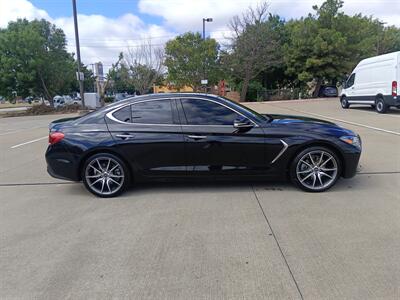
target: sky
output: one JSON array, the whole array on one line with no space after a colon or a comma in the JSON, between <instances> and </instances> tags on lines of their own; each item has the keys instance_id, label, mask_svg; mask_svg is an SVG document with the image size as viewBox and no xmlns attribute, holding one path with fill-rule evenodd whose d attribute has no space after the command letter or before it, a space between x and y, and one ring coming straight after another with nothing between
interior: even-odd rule
<instances>
[{"instance_id":1,"label":"sky","mask_svg":"<svg viewBox=\"0 0 400 300\"><path fill-rule=\"evenodd\" d=\"M255 6L261 0L77 0L77 6L82 62L88 65L102 61L106 71L118 58L118 54L122 51L127 51L128 47L134 48L145 42L157 46L161 46L168 40L179 34L189 31L202 31L202 17L213 18L213 22L206 23L206 34L222 42L229 33L227 25L232 16L240 14L250 6ZM69 52L75 52L75 45L72 12L72 0L0 0L0 28L6 27L9 22L21 17L30 20L37 18L45 18L64 30L67 37ZM387 25L395 25L400 27L400 0L345 0L343 9L345 13L352 15L357 13L378 18ZM323 0L269 0L269 11L287 20L304 16L311 12L314 4L320 5Z\"/></svg>"}]
</instances>

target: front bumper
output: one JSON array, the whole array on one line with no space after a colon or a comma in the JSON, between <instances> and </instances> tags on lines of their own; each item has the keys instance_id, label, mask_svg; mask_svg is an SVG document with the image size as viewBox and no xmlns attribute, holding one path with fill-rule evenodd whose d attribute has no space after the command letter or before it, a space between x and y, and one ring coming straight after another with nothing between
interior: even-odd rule
<instances>
[{"instance_id":1,"label":"front bumper","mask_svg":"<svg viewBox=\"0 0 400 300\"><path fill-rule=\"evenodd\" d=\"M342 177L346 178L350 178L355 176L357 171L358 165L360 158L361 154L361 150L360 152L348 153L344 153L343 156L344 164L343 168Z\"/></svg>"}]
</instances>

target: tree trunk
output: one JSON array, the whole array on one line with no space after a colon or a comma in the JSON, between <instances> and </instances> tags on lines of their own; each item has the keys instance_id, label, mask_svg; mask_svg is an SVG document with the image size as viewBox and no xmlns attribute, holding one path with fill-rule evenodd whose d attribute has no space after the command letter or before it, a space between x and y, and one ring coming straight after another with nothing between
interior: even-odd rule
<instances>
[{"instance_id":1,"label":"tree trunk","mask_svg":"<svg viewBox=\"0 0 400 300\"><path fill-rule=\"evenodd\" d=\"M240 97L240 102L245 102L246 100L247 92L249 84L250 79L249 76L245 76L242 86Z\"/></svg>"},{"instance_id":2,"label":"tree trunk","mask_svg":"<svg viewBox=\"0 0 400 300\"><path fill-rule=\"evenodd\" d=\"M315 89L313 93L313 97L316 98L319 96L319 92L322 84L322 80L319 78L318 77Z\"/></svg>"},{"instance_id":3,"label":"tree trunk","mask_svg":"<svg viewBox=\"0 0 400 300\"><path fill-rule=\"evenodd\" d=\"M44 89L45 97L48 98L50 105L50 106L54 108L54 103L53 99L48 90L41 73L39 71L39 78L40 78L43 89Z\"/></svg>"}]
</instances>

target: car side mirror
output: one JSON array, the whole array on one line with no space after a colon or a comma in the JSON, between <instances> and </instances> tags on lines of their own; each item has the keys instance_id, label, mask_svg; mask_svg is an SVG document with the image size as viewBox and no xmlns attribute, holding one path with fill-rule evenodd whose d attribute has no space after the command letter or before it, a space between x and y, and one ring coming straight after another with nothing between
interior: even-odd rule
<instances>
[{"instance_id":1,"label":"car side mirror","mask_svg":"<svg viewBox=\"0 0 400 300\"><path fill-rule=\"evenodd\" d=\"M254 125L249 119L245 118L240 118L242 119L236 119L234 122L233 127L237 129L249 129L253 127L254 127Z\"/></svg>"}]
</instances>

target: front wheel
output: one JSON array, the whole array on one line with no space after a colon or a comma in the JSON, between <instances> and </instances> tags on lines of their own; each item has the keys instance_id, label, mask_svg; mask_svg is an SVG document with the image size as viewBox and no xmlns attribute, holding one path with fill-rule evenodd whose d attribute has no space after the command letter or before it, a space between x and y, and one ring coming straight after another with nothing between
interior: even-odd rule
<instances>
[{"instance_id":1,"label":"front wheel","mask_svg":"<svg viewBox=\"0 0 400 300\"><path fill-rule=\"evenodd\" d=\"M332 187L336 182L340 176L341 172L341 166L340 161L334 152L324 147L311 147L304 150L297 155L293 161L290 168L290 175L292 182L302 189L309 192L322 192Z\"/></svg>"},{"instance_id":2,"label":"front wheel","mask_svg":"<svg viewBox=\"0 0 400 300\"><path fill-rule=\"evenodd\" d=\"M343 109L346 109L350 107L350 103L349 105L347 98L343 96L341 99L341 105Z\"/></svg>"},{"instance_id":3,"label":"front wheel","mask_svg":"<svg viewBox=\"0 0 400 300\"><path fill-rule=\"evenodd\" d=\"M85 187L92 193L97 196L105 198L117 196L123 192L129 184L130 176L126 164L116 156L108 153L101 153L92 156L87 159L82 170L82 177Z\"/></svg>"}]
</instances>

